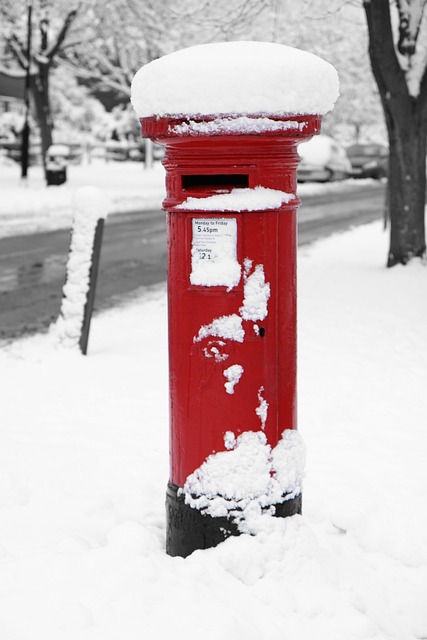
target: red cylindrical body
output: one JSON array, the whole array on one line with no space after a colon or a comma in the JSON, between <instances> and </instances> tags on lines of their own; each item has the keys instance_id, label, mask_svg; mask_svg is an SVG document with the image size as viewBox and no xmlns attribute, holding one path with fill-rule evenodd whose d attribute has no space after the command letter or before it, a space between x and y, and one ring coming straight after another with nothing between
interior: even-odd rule
<instances>
[{"instance_id":1,"label":"red cylindrical body","mask_svg":"<svg viewBox=\"0 0 427 640\"><path fill-rule=\"evenodd\" d=\"M210 454L224 450L224 434L230 430L237 436L243 432L263 430L270 445L275 447L284 429L296 429L296 255L297 237L296 214L299 201L296 195L297 144L320 131L320 118L316 116L300 116L280 119L282 130L262 133L192 133L181 126L184 120L146 118L141 120L143 135L165 146L165 159L167 196L163 204L168 216L168 277L170 400L170 483L182 488L188 476L203 463ZM236 256L243 271L239 283L232 288L194 284L190 281L195 230L207 226L217 232L231 224L235 230ZM259 186L295 195L287 202L276 208L253 211L207 211L203 209L183 210L178 206L189 197L204 198L236 188L254 188ZM247 279L257 266L262 269L265 280L269 285L268 313L264 319L246 319L242 313ZM244 334L242 341L215 334L214 321L233 316L239 317ZM224 371L237 363L243 371L231 394L226 391Z\"/></svg>"}]
</instances>

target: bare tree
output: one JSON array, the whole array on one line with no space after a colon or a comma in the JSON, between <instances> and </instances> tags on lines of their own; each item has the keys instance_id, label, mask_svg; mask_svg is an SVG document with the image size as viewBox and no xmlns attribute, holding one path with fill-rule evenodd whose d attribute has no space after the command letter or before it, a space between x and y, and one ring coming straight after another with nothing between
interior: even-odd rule
<instances>
[{"instance_id":1,"label":"bare tree","mask_svg":"<svg viewBox=\"0 0 427 640\"><path fill-rule=\"evenodd\" d=\"M42 148L43 162L45 163L46 153L52 142L52 133L53 125L50 106L49 91L49 81L51 69L57 60L72 26L78 14L80 5L76 3L64 11L59 19L55 16L55 27L51 23L50 15L51 7L48 0L38 0L34 5L34 21L35 33L34 44L30 57L26 48L26 39L22 24L22 18L25 13L25 3L19 2L4 2L0 9L1 18L7 26L2 29L3 52L2 61L8 68L17 66L26 70L29 66L30 72L30 88L34 103L36 116L40 129Z\"/></svg>"},{"instance_id":2,"label":"bare tree","mask_svg":"<svg viewBox=\"0 0 427 640\"><path fill-rule=\"evenodd\" d=\"M375 81L371 74L368 56L363 56L363 51L368 45L366 23L360 0L274 0L270 0L265 9L252 23L246 31L248 39L269 40L307 50L324 58L336 67L340 80L340 96L332 112L323 119L322 128L324 132L342 138L348 143L373 137L378 141L382 140L386 134L382 116L382 110Z\"/></svg>"},{"instance_id":3,"label":"bare tree","mask_svg":"<svg viewBox=\"0 0 427 640\"><path fill-rule=\"evenodd\" d=\"M258 14L268 0L137 0L110 0L107 7L105 0L15 0L0 0L0 63L12 70L18 68L25 70L30 63L31 75L31 91L41 132L43 159L51 143L53 126L49 94L50 75L53 67L67 65L79 80L85 83L93 91L101 89L111 91L121 98L129 98L132 78L141 65L160 56L189 45L210 40L225 40L238 36L245 24ZM30 62L26 48L25 5L31 1L34 7L33 36L34 47Z\"/></svg>"},{"instance_id":4,"label":"bare tree","mask_svg":"<svg viewBox=\"0 0 427 640\"><path fill-rule=\"evenodd\" d=\"M366 13L369 35L369 51L373 73L379 90L389 137L390 159L389 182L390 245L387 265L391 267L399 263L405 264L414 256L422 257L426 252L425 229L427 115L427 12L425 8L427 0L398 0L394 3L389 0L364 0L363 4ZM395 20L391 18L394 10Z\"/></svg>"},{"instance_id":5,"label":"bare tree","mask_svg":"<svg viewBox=\"0 0 427 640\"><path fill-rule=\"evenodd\" d=\"M93 0L87 17L88 37L73 47L65 48L62 58L75 69L76 76L91 83L93 87L112 90L124 97L129 97L132 79L136 72L143 64L181 48L214 40L220 41L238 37L247 24L261 12L269 0L174 0L110 0L107 12L104 0Z\"/></svg>"}]
</instances>

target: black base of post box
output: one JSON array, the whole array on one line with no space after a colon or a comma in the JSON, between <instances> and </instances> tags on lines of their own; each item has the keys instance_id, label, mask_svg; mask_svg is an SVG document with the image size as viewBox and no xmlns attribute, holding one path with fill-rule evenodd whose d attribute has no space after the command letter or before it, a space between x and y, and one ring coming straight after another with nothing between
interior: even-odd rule
<instances>
[{"instance_id":1,"label":"black base of post box","mask_svg":"<svg viewBox=\"0 0 427 640\"><path fill-rule=\"evenodd\" d=\"M211 548L216 546L231 536L236 536L240 535L237 525L230 519L226 517L214 517L203 514L197 509L185 504L184 495L178 495L179 486L168 482L166 498L166 551L168 555L186 557L196 550ZM275 517L287 517L302 513L302 494L276 505Z\"/></svg>"}]
</instances>

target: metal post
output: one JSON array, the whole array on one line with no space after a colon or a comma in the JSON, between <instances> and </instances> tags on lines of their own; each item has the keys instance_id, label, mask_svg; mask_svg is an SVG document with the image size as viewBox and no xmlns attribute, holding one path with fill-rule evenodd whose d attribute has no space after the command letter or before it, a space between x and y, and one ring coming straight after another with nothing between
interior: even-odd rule
<instances>
[{"instance_id":1,"label":"metal post","mask_svg":"<svg viewBox=\"0 0 427 640\"><path fill-rule=\"evenodd\" d=\"M28 0L27 9L28 9L27 20L27 67L26 72L24 93L25 107L25 119L22 134L21 161L21 178L26 179L27 177L29 160L29 137L30 133L29 122L30 100L30 87L31 65L31 47L32 25L32 11L33 5L32 0Z\"/></svg>"},{"instance_id":2,"label":"metal post","mask_svg":"<svg viewBox=\"0 0 427 640\"><path fill-rule=\"evenodd\" d=\"M81 333L79 343L80 349L83 355L87 354L88 343L90 327L94 304L96 289L98 270L100 259L104 225L104 218L99 218L96 227L93 245L91 265L89 275L89 287L84 311L84 315Z\"/></svg>"}]
</instances>

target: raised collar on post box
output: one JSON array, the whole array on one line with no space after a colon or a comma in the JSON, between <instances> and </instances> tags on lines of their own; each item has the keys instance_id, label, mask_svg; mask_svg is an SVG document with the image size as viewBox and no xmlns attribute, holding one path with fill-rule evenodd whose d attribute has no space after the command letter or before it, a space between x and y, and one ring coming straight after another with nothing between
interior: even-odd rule
<instances>
[{"instance_id":1,"label":"raised collar on post box","mask_svg":"<svg viewBox=\"0 0 427 640\"><path fill-rule=\"evenodd\" d=\"M296 170L299 160L297 145L320 132L321 117L316 115L275 116L262 114L241 116L234 114L213 116L145 117L140 119L143 136L149 138L165 147L165 155L163 161L166 171L167 196L163 203L164 209L171 211L189 197L202 197L230 191L236 188L254 188L258 186L296 194ZM298 203L296 196L293 205Z\"/></svg>"}]
</instances>

